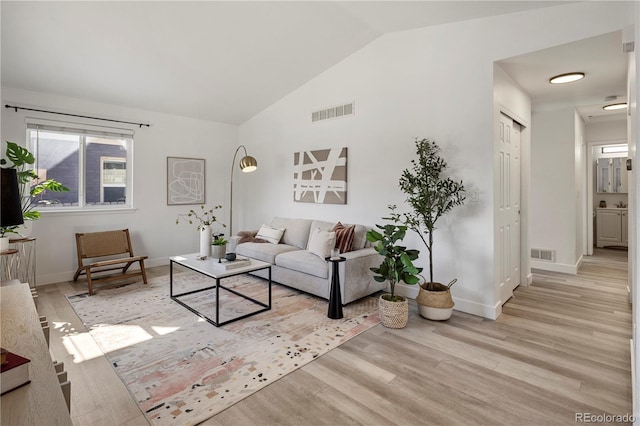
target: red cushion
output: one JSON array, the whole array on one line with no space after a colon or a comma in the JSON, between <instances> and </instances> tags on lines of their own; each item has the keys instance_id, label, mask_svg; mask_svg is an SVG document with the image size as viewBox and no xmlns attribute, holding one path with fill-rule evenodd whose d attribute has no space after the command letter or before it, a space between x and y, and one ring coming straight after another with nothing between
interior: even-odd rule
<instances>
[{"instance_id":1,"label":"red cushion","mask_svg":"<svg viewBox=\"0 0 640 426\"><path fill-rule=\"evenodd\" d=\"M334 226L333 230L336 234L336 243L335 247L339 249L340 253L344 253L352 251L355 233L355 225L345 227L340 221Z\"/></svg>"}]
</instances>

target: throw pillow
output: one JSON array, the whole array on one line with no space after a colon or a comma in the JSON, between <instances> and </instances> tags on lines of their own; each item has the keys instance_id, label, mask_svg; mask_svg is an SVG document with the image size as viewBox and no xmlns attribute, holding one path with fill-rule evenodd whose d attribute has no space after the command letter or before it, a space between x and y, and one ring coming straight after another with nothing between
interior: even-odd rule
<instances>
[{"instance_id":1,"label":"throw pillow","mask_svg":"<svg viewBox=\"0 0 640 426\"><path fill-rule=\"evenodd\" d=\"M335 232L331 231L322 231L319 227L312 230L309 240L308 247L308 251L318 256L324 260L327 257L331 255L331 250L335 245L335 240L336 236Z\"/></svg>"},{"instance_id":2,"label":"throw pillow","mask_svg":"<svg viewBox=\"0 0 640 426\"><path fill-rule=\"evenodd\" d=\"M340 222L338 222L333 229L336 235L336 243L335 247L339 249L340 253L344 253L352 251L355 233L355 225L353 225L346 227Z\"/></svg>"},{"instance_id":3,"label":"throw pillow","mask_svg":"<svg viewBox=\"0 0 640 426\"><path fill-rule=\"evenodd\" d=\"M282 237L285 231L285 228L278 228L272 227L268 225L263 224L256 236L257 238L265 240L270 243L274 244L278 244Z\"/></svg>"},{"instance_id":4,"label":"throw pillow","mask_svg":"<svg viewBox=\"0 0 640 426\"><path fill-rule=\"evenodd\" d=\"M246 243L247 242L264 243L268 242L266 240L258 238L256 238L256 236L258 232L257 230L253 231L241 231L237 234L240 238L237 243L238 244Z\"/></svg>"}]
</instances>

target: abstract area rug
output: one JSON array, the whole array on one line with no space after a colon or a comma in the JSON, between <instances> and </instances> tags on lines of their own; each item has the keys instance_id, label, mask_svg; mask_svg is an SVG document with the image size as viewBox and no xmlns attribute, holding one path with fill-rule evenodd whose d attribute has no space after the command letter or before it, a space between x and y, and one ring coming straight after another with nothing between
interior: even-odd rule
<instances>
[{"instance_id":1,"label":"abstract area rug","mask_svg":"<svg viewBox=\"0 0 640 426\"><path fill-rule=\"evenodd\" d=\"M102 290L90 297L85 293L66 297L150 421L157 425L193 424L203 421L311 361L378 323L377 297L368 297L345 306L343 320L327 319L328 301L273 283L272 310L217 328L169 298L169 277L161 277L149 281L148 285L137 283L122 287ZM267 281L250 275L243 275L224 280L223 284L259 299L261 293L268 300ZM220 291L221 315L241 315L251 305L227 292ZM198 274L184 272L174 277L174 294L179 281L188 288L205 288L214 284ZM208 318L216 318L212 310L216 290L193 294L190 303L207 312Z\"/></svg>"}]
</instances>

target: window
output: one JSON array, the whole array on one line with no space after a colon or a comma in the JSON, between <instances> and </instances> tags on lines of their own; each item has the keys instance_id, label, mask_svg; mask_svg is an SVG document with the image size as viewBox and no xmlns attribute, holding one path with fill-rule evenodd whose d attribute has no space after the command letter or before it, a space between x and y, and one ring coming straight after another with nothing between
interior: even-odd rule
<instances>
[{"instance_id":1,"label":"window","mask_svg":"<svg viewBox=\"0 0 640 426\"><path fill-rule=\"evenodd\" d=\"M100 191L101 196L100 201L102 203L125 202L126 198L126 159L115 157L101 157L101 165L102 175Z\"/></svg>"},{"instance_id":2,"label":"window","mask_svg":"<svg viewBox=\"0 0 640 426\"><path fill-rule=\"evenodd\" d=\"M73 210L84 209L102 209L132 207L131 191L132 187L132 153L133 133L125 130L58 123L54 125L37 122L29 122L27 126L29 148L36 158L35 168L40 179L55 179L69 188L69 192L46 192L32 201L40 212L49 209Z\"/></svg>"}]
</instances>

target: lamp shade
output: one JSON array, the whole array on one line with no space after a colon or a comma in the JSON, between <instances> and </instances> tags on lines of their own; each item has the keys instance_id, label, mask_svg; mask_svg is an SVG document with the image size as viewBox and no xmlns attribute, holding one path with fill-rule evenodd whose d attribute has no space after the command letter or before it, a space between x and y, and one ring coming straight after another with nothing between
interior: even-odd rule
<instances>
[{"instance_id":1,"label":"lamp shade","mask_svg":"<svg viewBox=\"0 0 640 426\"><path fill-rule=\"evenodd\" d=\"M239 165L242 171L246 173L252 172L256 170L257 168L257 161L254 157L246 155L240 160Z\"/></svg>"},{"instance_id":2,"label":"lamp shade","mask_svg":"<svg viewBox=\"0 0 640 426\"><path fill-rule=\"evenodd\" d=\"M7 227L20 225L24 223L21 205L21 200L19 192L17 173L16 169L6 168L0 168L1 172L0 179L0 203L0 227Z\"/></svg>"}]
</instances>

